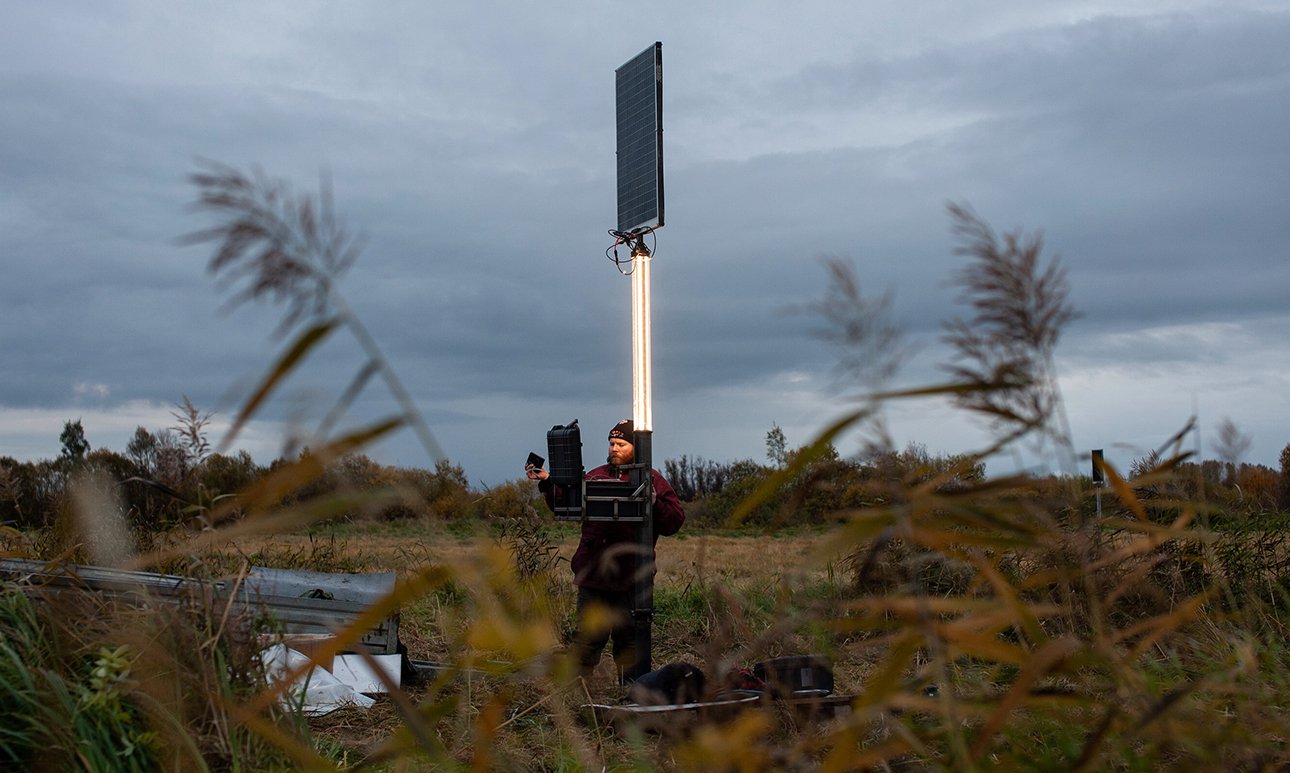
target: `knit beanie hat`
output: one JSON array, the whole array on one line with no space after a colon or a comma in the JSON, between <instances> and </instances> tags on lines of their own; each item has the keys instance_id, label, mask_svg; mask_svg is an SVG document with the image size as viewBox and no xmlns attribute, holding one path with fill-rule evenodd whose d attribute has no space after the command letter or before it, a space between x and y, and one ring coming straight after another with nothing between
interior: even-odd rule
<instances>
[{"instance_id":1,"label":"knit beanie hat","mask_svg":"<svg viewBox=\"0 0 1290 773\"><path fill-rule=\"evenodd\" d=\"M629 419L624 419L614 426L610 431L608 437L610 440L617 439L625 440L626 442L634 444L634 427L633 420Z\"/></svg>"}]
</instances>

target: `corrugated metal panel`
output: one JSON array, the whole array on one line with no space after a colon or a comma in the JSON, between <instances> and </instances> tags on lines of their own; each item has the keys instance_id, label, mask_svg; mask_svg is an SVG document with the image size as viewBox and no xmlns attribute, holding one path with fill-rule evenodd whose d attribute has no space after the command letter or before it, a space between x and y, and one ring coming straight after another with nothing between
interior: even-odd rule
<instances>
[{"instance_id":1,"label":"corrugated metal panel","mask_svg":"<svg viewBox=\"0 0 1290 773\"><path fill-rule=\"evenodd\" d=\"M231 600L235 611L254 614L266 628L279 628L288 633L330 633L348 626L373 604L395 590L395 573L343 574L253 567L241 583L221 581L207 582L181 576L122 570L83 565L49 563L24 559L0 559L0 577L33 588L67 589L72 588L88 589L126 599L133 597L174 601L200 594L212 594L216 600ZM375 654L394 654L398 652L398 613L393 613L367 631L361 641Z\"/></svg>"}]
</instances>

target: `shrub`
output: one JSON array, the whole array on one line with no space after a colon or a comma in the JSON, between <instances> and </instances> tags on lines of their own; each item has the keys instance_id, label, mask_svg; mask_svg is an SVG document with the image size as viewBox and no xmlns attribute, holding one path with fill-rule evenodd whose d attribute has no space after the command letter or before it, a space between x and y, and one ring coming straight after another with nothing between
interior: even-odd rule
<instances>
[{"instance_id":1,"label":"shrub","mask_svg":"<svg viewBox=\"0 0 1290 773\"><path fill-rule=\"evenodd\" d=\"M495 485L479 494L470 505L467 516L473 520L493 521L498 520L531 520L549 516L549 512L534 482L525 479Z\"/></svg>"},{"instance_id":2,"label":"shrub","mask_svg":"<svg viewBox=\"0 0 1290 773\"><path fill-rule=\"evenodd\" d=\"M713 494L718 494L737 473L738 463L720 463L699 457L692 460L685 454L678 459L667 460L664 465L665 477L676 492L681 502L691 502Z\"/></svg>"},{"instance_id":3,"label":"shrub","mask_svg":"<svg viewBox=\"0 0 1290 773\"><path fill-rule=\"evenodd\" d=\"M727 523L740 503L765 483L771 474L771 469L750 460L743 460L730 464L729 477L720 490L698 501L697 506L687 510L687 521L696 526L720 526ZM763 504L747 518L747 523L764 524L771 522L784 500L781 494Z\"/></svg>"},{"instance_id":4,"label":"shrub","mask_svg":"<svg viewBox=\"0 0 1290 773\"><path fill-rule=\"evenodd\" d=\"M221 625L221 617L199 602L186 606L157 608L145 614L89 594L76 592L42 596L34 605L23 590L7 586L0 594L0 689L4 696L4 729L0 731L0 760L22 769L144 771L164 768L201 770L284 765L284 753L248 732L228 713L228 704L264 687L253 648L235 626Z\"/></svg>"}]
</instances>

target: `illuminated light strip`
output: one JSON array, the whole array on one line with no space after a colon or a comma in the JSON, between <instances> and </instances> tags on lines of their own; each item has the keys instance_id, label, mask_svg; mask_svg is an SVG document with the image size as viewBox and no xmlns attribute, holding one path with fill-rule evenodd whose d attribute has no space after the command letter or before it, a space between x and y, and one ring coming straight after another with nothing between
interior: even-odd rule
<instances>
[{"instance_id":1,"label":"illuminated light strip","mask_svg":"<svg viewBox=\"0 0 1290 773\"><path fill-rule=\"evenodd\" d=\"M635 430L652 431L652 393L650 279L651 258L648 254L633 255L632 284L633 411L633 422Z\"/></svg>"}]
</instances>

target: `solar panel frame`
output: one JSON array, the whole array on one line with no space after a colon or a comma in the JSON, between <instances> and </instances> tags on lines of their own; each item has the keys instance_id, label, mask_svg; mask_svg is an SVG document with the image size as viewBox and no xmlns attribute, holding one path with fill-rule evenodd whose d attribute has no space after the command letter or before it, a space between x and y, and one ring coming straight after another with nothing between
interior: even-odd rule
<instances>
[{"instance_id":1,"label":"solar panel frame","mask_svg":"<svg viewBox=\"0 0 1290 773\"><path fill-rule=\"evenodd\" d=\"M664 226L662 122L662 43L656 42L616 70L617 166L617 201L618 231L624 233L652 230Z\"/></svg>"}]
</instances>

